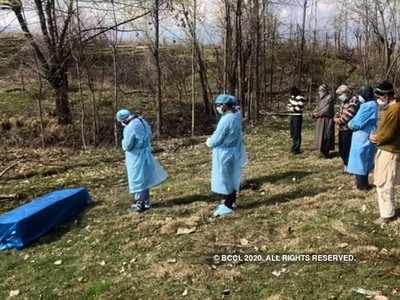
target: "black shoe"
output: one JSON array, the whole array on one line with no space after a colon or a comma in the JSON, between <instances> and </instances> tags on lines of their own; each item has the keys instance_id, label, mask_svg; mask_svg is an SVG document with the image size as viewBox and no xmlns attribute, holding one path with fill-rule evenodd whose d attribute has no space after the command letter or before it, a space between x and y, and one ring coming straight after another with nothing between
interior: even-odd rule
<instances>
[{"instance_id":1,"label":"black shoe","mask_svg":"<svg viewBox=\"0 0 400 300\"><path fill-rule=\"evenodd\" d=\"M301 150L297 151L292 151L291 153L294 155L298 155L303 153L303 151Z\"/></svg>"},{"instance_id":2,"label":"black shoe","mask_svg":"<svg viewBox=\"0 0 400 300\"><path fill-rule=\"evenodd\" d=\"M151 208L149 207L148 207L143 203L136 203L134 204L127 210L131 213L140 213L144 212L149 209Z\"/></svg>"},{"instance_id":3,"label":"black shoe","mask_svg":"<svg viewBox=\"0 0 400 300\"><path fill-rule=\"evenodd\" d=\"M372 190L373 188L373 186L372 185L368 185L363 187L357 188L360 192L361 191L368 192Z\"/></svg>"},{"instance_id":4,"label":"black shoe","mask_svg":"<svg viewBox=\"0 0 400 300\"><path fill-rule=\"evenodd\" d=\"M392 216L394 217L386 218L379 218L373 222L376 225L382 226L387 224L396 220L396 216Z\"/></svg>"},{"instance_id":5,"label":"black shoe","mask_svg":"<svg viewBox=\"0 0 400 300\"><path fill-rule=\"evenodd\" d=\"M369 184L365 189L367 191L371 191L374 187L374 186Z\"/></svg>"}]
</instances>

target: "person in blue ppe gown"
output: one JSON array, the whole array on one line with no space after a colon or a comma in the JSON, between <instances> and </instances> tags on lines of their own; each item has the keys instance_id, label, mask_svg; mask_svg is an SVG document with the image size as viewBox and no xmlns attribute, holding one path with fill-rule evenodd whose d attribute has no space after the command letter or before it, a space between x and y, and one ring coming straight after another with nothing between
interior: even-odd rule
<instances>
[{"instance_id":1,"label":"person in blue ppe gown","mask_svg":"<svg viewBox=\"0 0 400 300\"><path fill-rule=\"evenodd\" d=\"M374 168L375 145L369 140L369 136L376 130L378 118L378 107L372 87L366 86L360 89L358 96L360 104L360 108L352 120L348 123L348 127L353 131L353 133L347 170L347 172L356 176L356 186L358 190L366 191L371 189L368 180L368 174Z\"/></svg>"},{"instance_id":2,"label":"person in blue ppe gown","mask_svg":"<svg viewBox=\"0 0 400 300\"><path fill-rule=\"evenodd\" d=\"M134 196L134 202L130 209L132 211L143 212L151 208L150 193L150 188L157 186L167 179L168 175L160 164L152 155L151 140L152 134L151 129L147 121L141 117L134 114L125 109L117 111L116 117L117 121L124 127L123 132L122 148L125 153L125 158L128 180L129 192Z\"/></svg>"},{"instance_id":3,"label":"person in blue ppe gown","mask_svg":"<svg viewBox=\"0 0 400 300\"><path fill-rule=\"evenodd\" d=\"M244 156L245 150L243 144L242 120L241 115L235 109L236 104L235 97L228 95L220 95L215 99L216 110L221 116L216 129L212 135L207 140L207 146L212 148L212 166L211 191L224 197L224 203L219 205L214 212L214 216L225 216L234 213L234 209L236 205L237 192L239 191L241 178L241 168L247 162Z\"/></svg>"}]
</instances>

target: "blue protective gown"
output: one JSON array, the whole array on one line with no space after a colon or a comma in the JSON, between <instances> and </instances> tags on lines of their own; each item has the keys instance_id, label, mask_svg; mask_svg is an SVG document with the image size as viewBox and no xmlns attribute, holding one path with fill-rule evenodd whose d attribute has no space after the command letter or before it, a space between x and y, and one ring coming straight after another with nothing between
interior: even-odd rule
<instances>
[{"instance_id":1,"label":"blue protective gown","mask_svg":"<svg viewBox=\"0 0 400 300\"><path fill-rule=\"evenodd\" d=\"M122 147L125 152L127 173L128 177L129 193L137 193L158 185L168 178L167 174L160 164L153 156L151 152L151 137L152 133L149 125L143 118L139 117L134 119L124 128L123 133Z\"/></svg>"},{"instance_id":2,"label":"blue protective gown","mask_svg":"<svg viewBox=\"0 0 400 300\"><path fill-rule=\"evenodd\" d=\"M353 130L353 133L347 172L356 175L368 175L374 166L375 145L370 142L369 138L370 134L376 130L378 117L378 105L376 101L369 101L361 104L359 111L349 123L349 127Z\"/></svg>"},{"instance_id":3,"label":"blue protective gown","mask_svg":"<svg viewBox=\"0 0 400 300\"><path fill-rule=\"evenodd\" d=\"M228 195L235 191L239 191L241 175L241 169L244 159L241 152L245 150L242 143L243 136L241 118L240 114L229 112L222 116L212 136L208 138L207 143L208 146L213 149L212 154L212 169L211 190L215 193L224 195Z\"/></svg>"}]
</instances>

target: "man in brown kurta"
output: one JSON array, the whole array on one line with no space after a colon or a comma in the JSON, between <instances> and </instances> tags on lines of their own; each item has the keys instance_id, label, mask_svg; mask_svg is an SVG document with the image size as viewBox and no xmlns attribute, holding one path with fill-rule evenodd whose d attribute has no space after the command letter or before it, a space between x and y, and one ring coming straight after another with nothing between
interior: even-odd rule
<instances>
[{"instance_id":1,"label":"man in brown kurta","mask_svg":"<svg viewBox=\"0 0 400 300\"><path fill-rule=\"evenodd\" d=\"M320 151L324 158L330 158L330 151L334 149L335 138L333 116L334 118L334 103L335 99L329 92L327 85L324 84L320 86L318 91L320 100L318 108L314 111L313 116L316 120L315 148Z\"/></svg>"},{"instance_id":2,"label":"man in brown kurta","mask_svg":"<svg viewBox=\"0 0 400 300\"><path fill-rule=\"evenodd\" d=\"M375 91L379 104L383 109L379 126L375 134L370 135L370 140L377 145L378 149L375 160L375 164L374 179L377 190L379 210L380 210L380 218L374 223L381 224L387 223L395 219L395 192L394 188L396 184L400 184L400 102L395 99L393 85L389 82L385 81L378 86Z\"/></svg>"}]
</instances>

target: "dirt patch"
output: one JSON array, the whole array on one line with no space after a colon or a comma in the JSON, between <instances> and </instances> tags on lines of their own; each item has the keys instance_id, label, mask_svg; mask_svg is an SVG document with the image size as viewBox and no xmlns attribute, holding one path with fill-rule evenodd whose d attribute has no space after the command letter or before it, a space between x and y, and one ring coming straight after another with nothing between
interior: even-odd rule
<instances>
[{"instance_id":1,"label":"dirt patch","mask_svg":"<svg viewBox=\"0 0 400 300\"><path fill-rule=\"evenodd\" d=\"M169 263L171 262L164 262L158 263L153 265L150 270L146 275L147 278L155 277L159 279L178 280L178 281L189 280L197 274L199 276L201 268L197 266L188 264L183 262Z\"/></svg>"}]
</instances>

